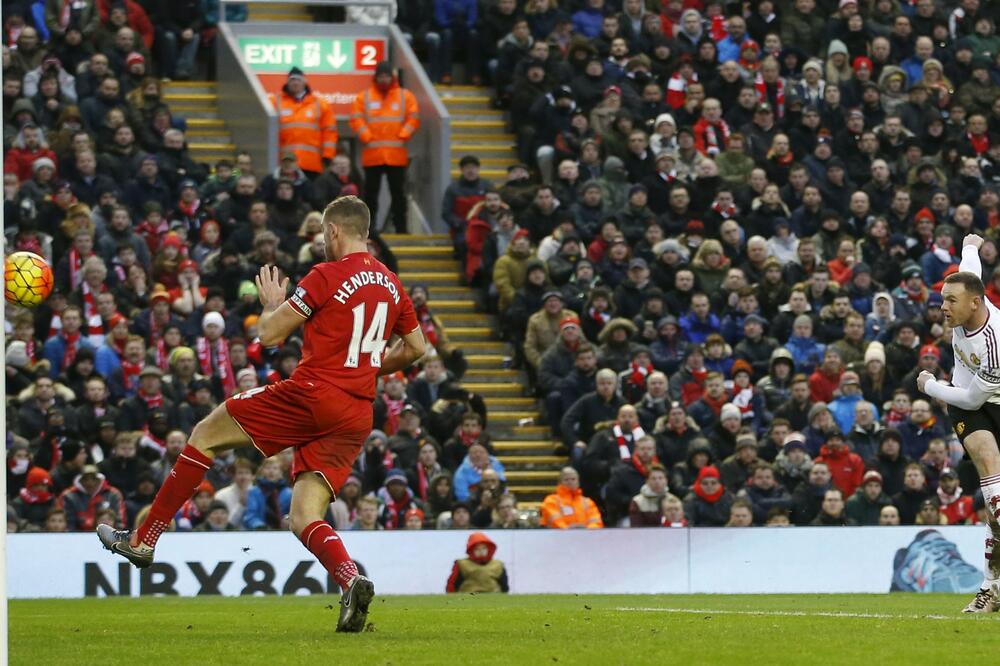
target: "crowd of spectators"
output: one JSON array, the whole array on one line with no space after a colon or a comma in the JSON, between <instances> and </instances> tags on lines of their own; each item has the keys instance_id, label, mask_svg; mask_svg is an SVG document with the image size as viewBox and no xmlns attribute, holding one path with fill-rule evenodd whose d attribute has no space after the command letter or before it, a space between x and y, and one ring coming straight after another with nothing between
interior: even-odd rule
<instances>
[{"instance_id":1,"label":"crowd of spectators","mask_svg":"<svg viewBox=\"0 0 1000 666\"><path fill-rule=\"evenodd\" d=\"M1000 304L997 234L1000 217L1000 6L976 0L755 0L751 2L607 0L499 0L479 14L496 106L507 109L519 152L500 183L480 178L481 157L470 152L444 198L444 214L466 282L480 291L484 306L496 312L556 440L571 463L542 507L542 523L557 527L598 527L602 525L943 524L981 520L977 473L954 436L945 406L917 393L915 377L925 369L946 380L954 364L939 285L958 265L965 237L985 236L980 252L988 298Z\"/></svg>"},{"instance_id":2,"label":"crowd of spectators","mask_svg":"<svg viewBox=\"0 0 1000 666\"><path fill-rule=\"evenodd\" d=\"M970 233L987 237L980 251L989 297L1000 302L996 231L1000 224L1000 97L995 5L978 2L803 0L727 5L717 1L507 0L475 2L400 3L396 19L421 53L450 64L455 54L432 50L469 41L469 34L443 36L426 22L447 20L454 31L477 29L467 74L489 80L516 133L519 158L501 184L480 179L480 156L469 154L444 196L444 213L465 282L480 292L483 309L493 312L569 465L535 518L520 510L493 447L484 399L460 384L468 363L432 311L433 286L409 285L422 328L436 352L411 371L384 378L375 405L374 429L327 518L339 529L732 525L944 524L977 520L976 473L952 433L946 410L916 393L915 377L922 368L946 378L954 362L938 290ZM276 350L254 342L259 307L252 275L266 264L297 280L324 256L319 209L335 196L365 191L349 154L339 154L310 179L287 152L273 171L258 174L247 153L206 167L187 154L184 120L163 103L161 79L189 77L199 65L194 45L211 38L211 11L180 21L199 2L46 1L4 7L4 200L6 249L35 251L54 264L57 290L36 311L6 310L8 530L86 530L101 522L132 527L147 507L195 423L226 397L289 376L301 354L296 338ZM287 527L290 451L269 460L245 448L217 458L205 482L175 518L176 530L279 529ZM369 250L395 271L393 252L375 232Z\"/></svg>"}]
</instances>

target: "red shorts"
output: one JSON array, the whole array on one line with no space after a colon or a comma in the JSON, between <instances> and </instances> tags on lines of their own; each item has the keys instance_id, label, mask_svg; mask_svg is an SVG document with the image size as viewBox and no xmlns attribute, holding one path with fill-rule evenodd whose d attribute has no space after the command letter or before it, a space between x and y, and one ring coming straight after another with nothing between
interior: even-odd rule
<instances>
[{"instance_id":1,"label":"red shorts","mask_svg":"<svg viewBox=\"0 0 1000 666\"><path fill-rule=\"evenodd\" d=\"M253 444L264 456L271 457L289 447L294 447L292 483L301 472L315 472L322 475L333 492L337 492L348 476L365 440L372 430L373 411L371 401L355 397L334 386L286 380L268 386L252 389L229 398L225 403L228 413L248 436Z\"/></svg>"}]
</instances>

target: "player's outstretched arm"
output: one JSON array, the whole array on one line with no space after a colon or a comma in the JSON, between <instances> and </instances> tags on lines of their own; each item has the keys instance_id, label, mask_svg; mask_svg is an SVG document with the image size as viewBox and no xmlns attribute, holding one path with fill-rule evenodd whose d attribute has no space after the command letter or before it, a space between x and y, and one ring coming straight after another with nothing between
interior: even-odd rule
<instances>
[{"instance_id":1,"label":"player's outstretched arm","mask_svg":"<svg viewBox=\"0 0 1000 666\"><path fill-rule=\"evenodd\" d=\"M970 234L965 237L963 241L962 254L959 270L963 272L972 272L982 279L982 267L979 253L984 240L981 236Z\"/></svg>"},{"instance_id":2,"label":"player's outstretched arm","mask_svg":"<svg viewBox=\"0 0 1000 666\"><path fill-rule=\"evenodd\" d=\"M384 356L378 375L383 376L405 369L423 356L426 352L426 342L422 331L419 327L397 341Z\"/></svg>"},{"instance_id":3,"label":"player's outstretched arm","mask_svg":"<svg viewBox=\"0 0 1000 666\"><path fill-rule=\"evenodd\" d=\"M260 300L263 307L263 311L257 323L259 340L264 347L269 347L282 343L288 336L303 324L303 316L294 310L285 300L289 281L287 277L279 281L279 273L276 267L262 266L256 280Z\"/></svg>"},{"instance_id":4,"label":"player's outstretched arm","mask_svg":"<svg viewBox=\"0 0 1000 666\"><path fill-rule=\"evenodd\" d=\"M924 371L918 375L917 384L920 390L931 397L941 400L950 405L967 410L974 410L980 408L986 401L992 392L984 389L975 378L967 388L948 386L936 380L931 373Z\"/></svg>"}]
</instances>

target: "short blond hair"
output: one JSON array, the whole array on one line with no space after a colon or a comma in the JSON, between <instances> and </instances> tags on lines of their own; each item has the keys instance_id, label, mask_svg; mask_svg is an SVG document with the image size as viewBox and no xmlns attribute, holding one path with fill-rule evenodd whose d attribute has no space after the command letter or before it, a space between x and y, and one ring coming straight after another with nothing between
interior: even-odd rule
<instances>
[{"instance_id":1,"label":"short blond hair","mask_svg":"<svg viewBox=\"0 0 1000 666\"><path fill-rule=\"evenodd\" d=\"M370 212L368 207L359 197L351 195L339 197L327 205L323 213L323 224L334 224L348 233L355 235L363 239L368 239L370 224Z\"/></svg>"}]
</instances>

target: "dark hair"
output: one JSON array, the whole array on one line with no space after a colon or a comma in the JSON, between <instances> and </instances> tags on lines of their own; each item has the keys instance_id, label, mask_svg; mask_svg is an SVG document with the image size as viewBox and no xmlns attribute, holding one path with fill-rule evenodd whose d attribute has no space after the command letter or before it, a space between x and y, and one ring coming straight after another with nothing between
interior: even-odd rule
<instances>
[{"instance_id":1,"label":"dark hair","mask_svg":"<svg viewBox=\"0 0 1000 666\"><path fill-rule=\"evenodd\" d=\"M982 298L985 293L984 285L981 279L973 273L965 271L961 271L949 275L944 281L945 284L959 284L963 286L965 290L974 296Z\"/></svg>"},{"instance_id":2,"label":"dark hair","mask_svg":"<svg viewBox=\"0 0 1000 666\"><path fill-rule=\"evenodd\" d=\"M594 346L589 343L581 343L577 348L574 354L574 358L577 358L582 355L586 353L596 353Z\"/></svg>"}]
</instances>

